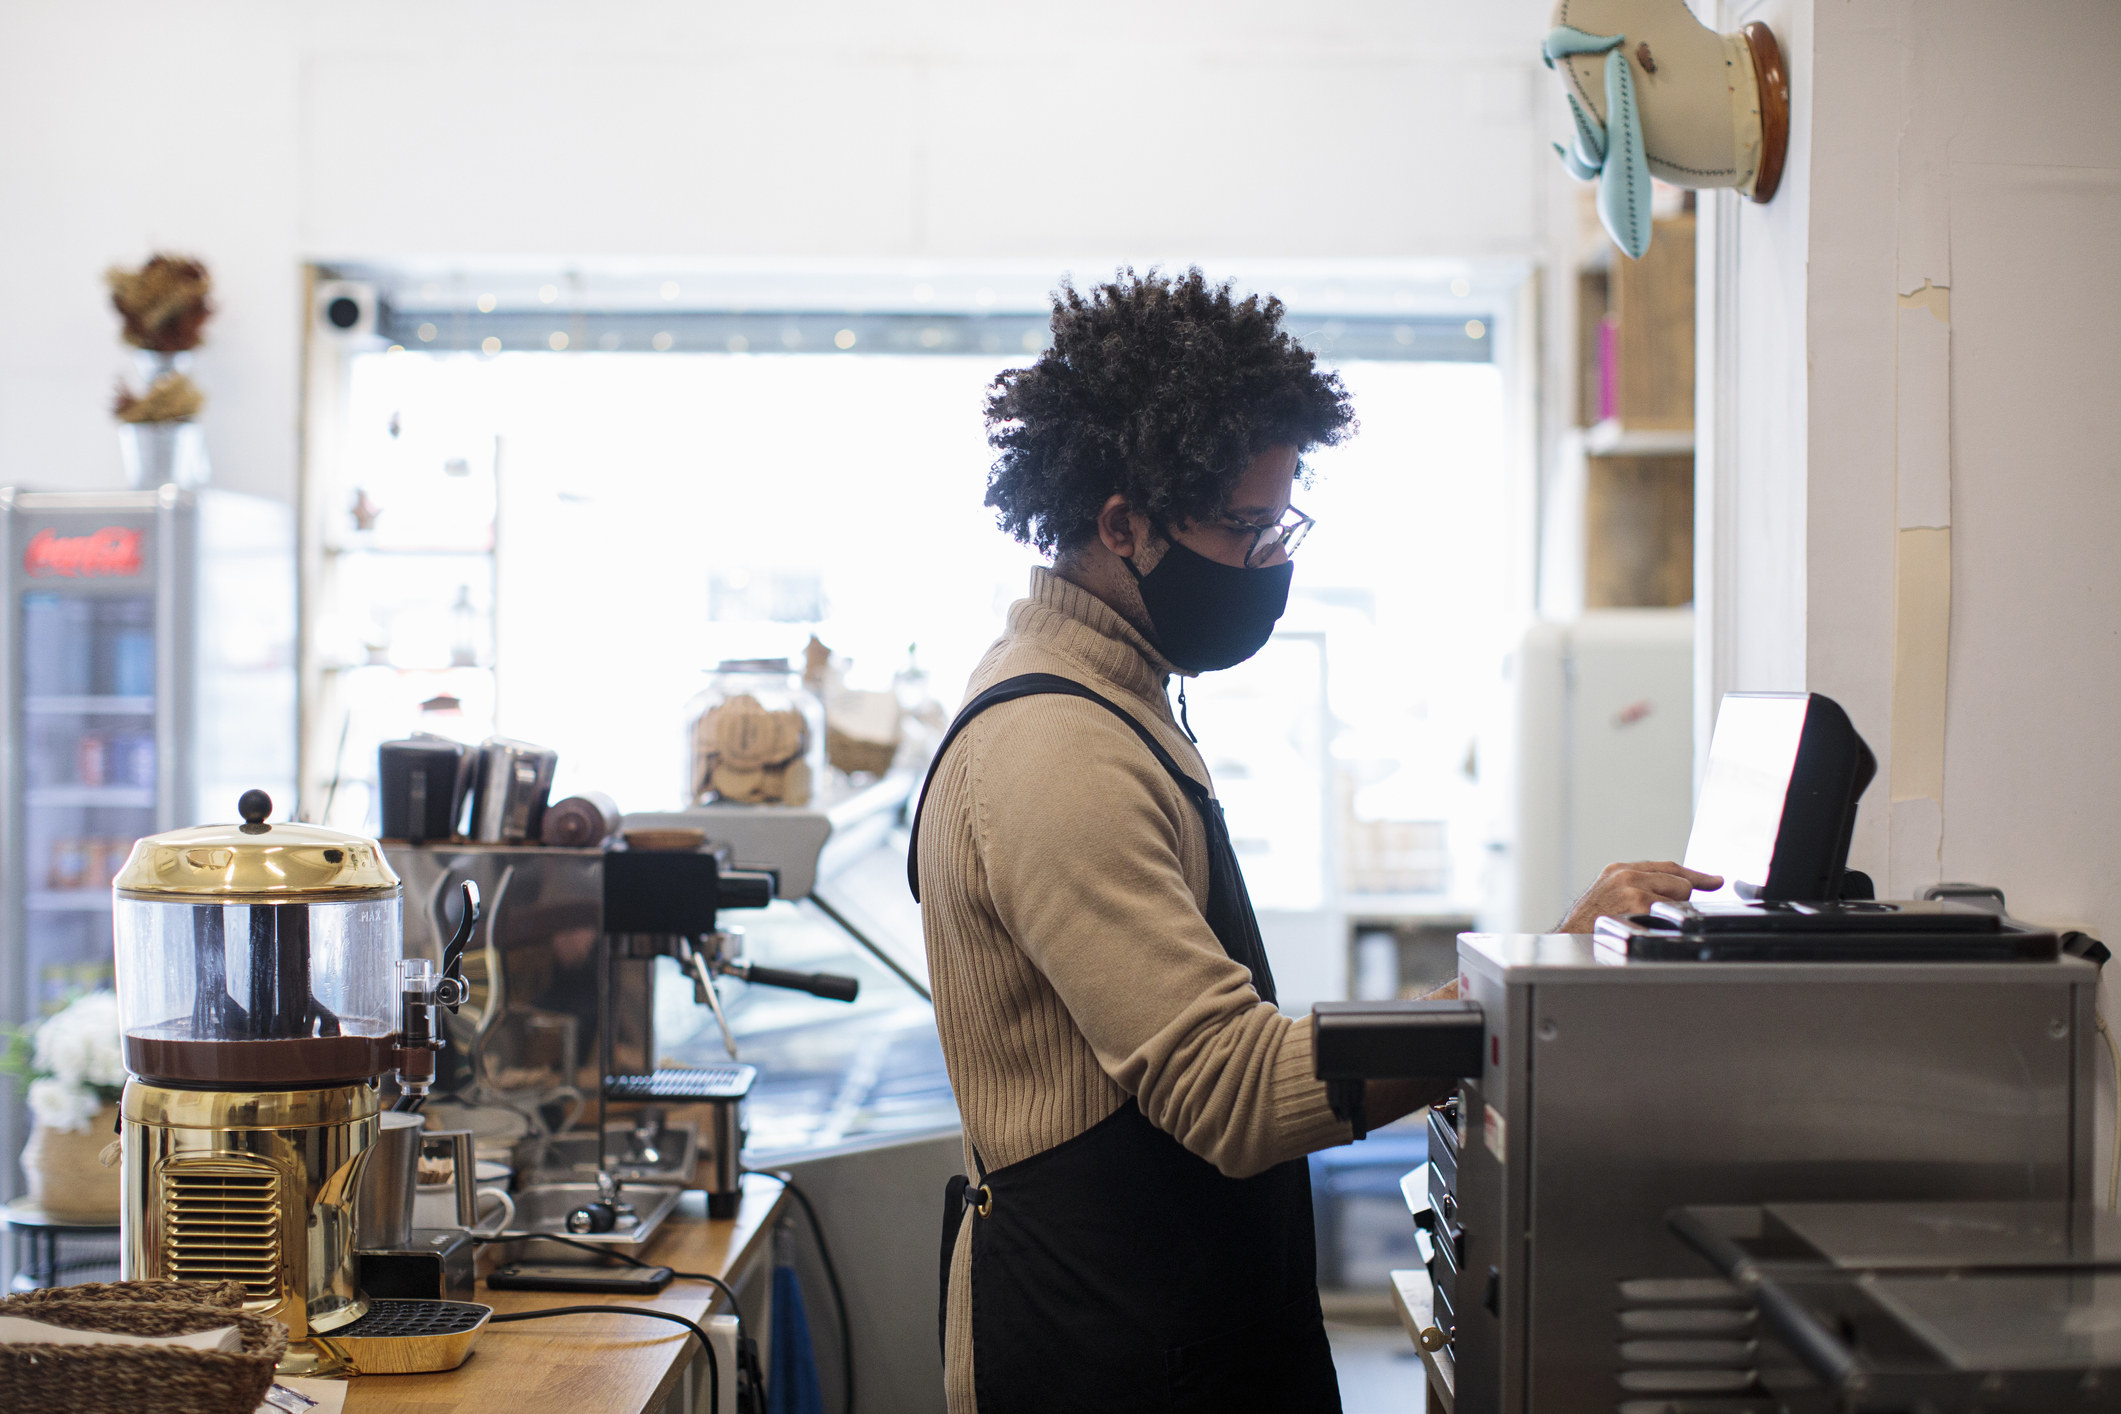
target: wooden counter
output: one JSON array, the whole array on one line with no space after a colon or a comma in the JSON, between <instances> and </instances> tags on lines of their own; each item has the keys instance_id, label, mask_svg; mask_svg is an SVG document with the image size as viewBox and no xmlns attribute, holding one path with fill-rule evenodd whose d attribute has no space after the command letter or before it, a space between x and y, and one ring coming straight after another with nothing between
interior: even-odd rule
<instances>
[{"instance_id":1,"label":"wooden counter","mask_svg":"<svg viewBox=\"0 0 2121 1414\"><path fill-rule=\"evenodd\" d=\"M438 1374L361 1377L350 1382L344 1414L638 1414L659 1409L677 1385L686 1363L699 1357L690 1333L671 1323L601 1314L487 1326L478 1336L472 1356L455 1371ZM730 1220L706 1220L703 1193L689 1192L642 1256L679 1271L712 1273L734 1285L770 1255L772 1232L788 1201L782 1185L769 1177L746 1176L739 1213ZM577 1304L624 1305L666 1310L698 1322L712 1312L727 1312L728 1300L705 1283L679 1279L652 1298L599 1293L492 1291L481 1282L473 1298L503 1313ZM762 1320L765 1311L746 1309L747 1322Z\"/></svg>"},{"instance_id":2,"label":"wooden counter","mask_svg":"<svg viewBox=\"0 0 2121 1414\"><path fill-rule=\"evenodd\" d=\"M1433 1349L1423 1336L1436 1337L1431 1280L1425 1270L1394 1270L1389 1273L1394 1305L1404 1327L1422 1359L1429 1382L1429 1407L1451 1414L1455 1406L1455 1362L1451 1352L1444 1348Z\"/></svg>"}]
</instances>

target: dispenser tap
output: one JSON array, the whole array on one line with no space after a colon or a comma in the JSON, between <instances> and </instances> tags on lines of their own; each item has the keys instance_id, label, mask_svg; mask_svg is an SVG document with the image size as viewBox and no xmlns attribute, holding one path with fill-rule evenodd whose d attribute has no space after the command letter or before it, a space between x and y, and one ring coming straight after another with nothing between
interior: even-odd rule
<instances>
[{"instance_id":1,"label":"dispenser tap","mask_svg":"<svg viewBox=\"0 0 2121 1414\"><path fill-rule=\"evenodd\" d=\"M440 1012L446 1008L453 1015L469 993L462 975L463 954L480 916L480 895L474 882L462 882L462 912L459 924L443 948L443 968L439 976L429 958L404 958L397 964L400 996L400 1025L397 1041L397 1082L401 1092L394 1108L416 1112L424 1103L435 1075L435 1054L447 1047Z\"/></svg>"},{"instance_id":2,"label":"dispenser tap","mask_svg":"<svg viewBox=\"0 0 2121 1414\"><path fill-rule=\"evenodd\" d=\"M468 995L468 986L464 980L462 970L463 956L481 914L481 898L476 884L466 879L462 884L462 906L459 924L443 948L443 975L437 989L436 1001L454 1015Z\"/></svg>"}]
</instances>

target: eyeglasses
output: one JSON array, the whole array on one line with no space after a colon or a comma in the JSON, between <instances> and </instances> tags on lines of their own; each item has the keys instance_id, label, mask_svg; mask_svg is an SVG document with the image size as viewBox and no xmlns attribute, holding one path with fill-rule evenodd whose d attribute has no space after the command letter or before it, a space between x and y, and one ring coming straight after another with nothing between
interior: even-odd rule
<instances>
[{"instance_id":1,"label":"eyeglasses","mask_svg":"<svg viewBox=\"0 0 2121 1414\"><path fill-rule=\"evenodd\" d=\"M1291 505L1281 520L1273 525L1261 526L1226 516L1221 518L1225 527L1251 535L1252 539L1243 561L1245 568L1258 568L1279 548L1286 557L1293 557L1298 547L1316 523L1314 519Z\"/></svg>"}]
</instances>

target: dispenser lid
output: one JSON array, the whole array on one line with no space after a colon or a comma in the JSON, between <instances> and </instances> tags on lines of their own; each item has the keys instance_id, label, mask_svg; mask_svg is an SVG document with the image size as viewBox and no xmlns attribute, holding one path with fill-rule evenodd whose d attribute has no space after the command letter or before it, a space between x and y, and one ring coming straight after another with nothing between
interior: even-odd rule
<instances>
[{"instance_id":1,"label":"dispenser lid","mask_svg":"<svg viewBox=\"0 0 2121 1414\"><path fill-rule=\"evenodd\" d=\"M113 883L117 894L129 898L231 903L333 901L396 896L401 883L374 840L317 826L291 822L266 823L273 804L264 791L246 791L238 803L243 823L199 826L139 839Z\"/></svg>"}]
</instances>

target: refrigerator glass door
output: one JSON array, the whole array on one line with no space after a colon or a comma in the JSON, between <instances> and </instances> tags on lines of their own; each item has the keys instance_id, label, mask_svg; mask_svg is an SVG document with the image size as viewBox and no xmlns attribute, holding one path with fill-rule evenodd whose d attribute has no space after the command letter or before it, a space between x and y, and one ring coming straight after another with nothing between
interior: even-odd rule
<instances>
[{"instance_id":1,"label":"refrigerator glass door","mask_svg":"<svg viewBox=\"0 0 2121 1414\"><path fill-rule=\"evenodd\" d=\"M15 542L15 635L20 648L15 740L19 743L19 811L12 870L23 904L20 960L24 1017L33 1019L111 977L111 879L137 838L155 829L159 759L157 617L152 514L76 512L24 519Z\"/></svg>"}]
</instances>

